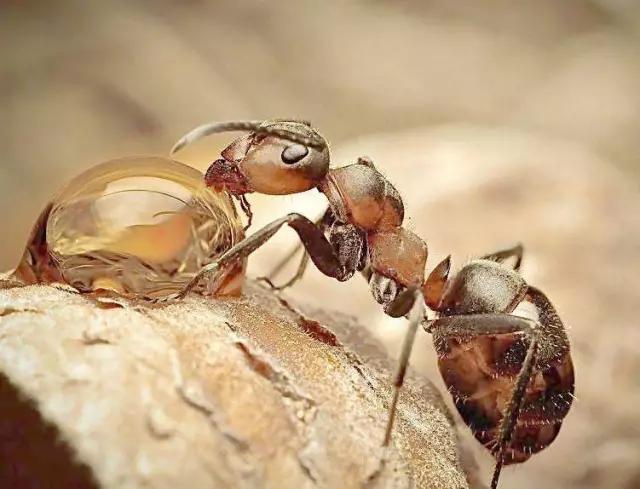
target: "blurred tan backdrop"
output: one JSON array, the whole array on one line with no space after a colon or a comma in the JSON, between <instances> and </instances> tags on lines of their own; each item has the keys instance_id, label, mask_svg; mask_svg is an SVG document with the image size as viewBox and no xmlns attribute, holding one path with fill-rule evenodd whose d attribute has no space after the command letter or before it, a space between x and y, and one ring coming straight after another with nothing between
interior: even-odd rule
<instances>
[{"instance_id":1,"label":"blurred tan backdrop","mask_svg":"<svg viewBox=\"0 0 640 489\"><path fill-rule=\"evenodd\" d=\"M504 487L640 487L640 384L640 334L636 331L640 264L640 8L636 0L416 1L159 1L6 1L0 2L0 152L0 205L3 225L0 270L15 265L30 226L49 196L72 176L94 163L129 154L164 154L178 136L195 125L210 119L297 117L310 119L331 140L335 164L345 163L359 154L370 154L406 197L410 226L428 239L434 258L457 251L457 261L522 238L529 248L524 273L549 292L572 329L579 397L557 442L524 466L506 470ZM395 352L403 325L383 320L362 283L334 284L312 274L291 293L360 316ZM252 199L260 224L295 207L312 216L321 205L316 195L299 198ZM226 140L217 137L184 152L179 159L204 169ZM285 233L251 262L252 276L269 269L276 251L294 241ZM436 379L428 338L422 338L413 364ZM485 472L491 462L480 449L475 452Z\"/></svg>"}]
</instances>

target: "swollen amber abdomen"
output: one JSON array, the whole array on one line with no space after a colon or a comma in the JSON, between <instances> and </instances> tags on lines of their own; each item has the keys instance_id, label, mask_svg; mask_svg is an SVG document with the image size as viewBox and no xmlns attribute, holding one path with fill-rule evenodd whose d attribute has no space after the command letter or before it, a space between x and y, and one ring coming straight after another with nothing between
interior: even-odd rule
<instances>
[{"instance_id":1,"label":"swollen amber abdomen","mask_svg":"<svg viewBox=\"0 0 640 489\"><path fill-rule=\"evenodd\" d=\"M436 342L439 359L438 365L444 381L453 397L456 408L477 439L495 455L498 444L500 424L516 384L516 377L521 368L526 352L526 345L521 334L511 333L463 339L453 338ZM574 383L574 373L571 358L568 351L535 364L513 431L506 446L503 461L505 465L523 462L551 444L558 434L573 401Z\"/></svg>"},{"instance_id":2,"label":"swollen amber abdomen","mask_svg":"<svg viewBox=\"0 0 640 489\"><path fill-rule=\"evenodd\" d=\"M163 157L127 157L97 165L72 180L44 209L35 225L14 276L26 283L65 282L83 292L109 290L123 295L139 297L159 297L179 291L197 271L243 238L242 226L228 194L215 192L205 187L201 172L180 163ZM244 263L222 271L208 283L208 292L220 295L238 293L242 283Z\"/></svg>"}]
</instances>

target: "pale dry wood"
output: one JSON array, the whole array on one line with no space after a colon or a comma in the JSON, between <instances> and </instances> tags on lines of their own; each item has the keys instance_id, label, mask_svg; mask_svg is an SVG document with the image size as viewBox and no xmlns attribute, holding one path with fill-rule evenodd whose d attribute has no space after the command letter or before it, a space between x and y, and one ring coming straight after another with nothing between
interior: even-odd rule
<instances>
[{"instance_id":1,"label":"pale dry wood","mask_svg":"<svg viewBox=\"0 0 640 489\"><path fill-rule=\"evenodd\" d=\"M362 487L377 468L389 393L388 382L390 362L363 328L350 319L323 312L306 311L304 316L272 293L249 283L244 297L218 302L192 296L180 303L152 308L145 306L101 307L85 297L44 285L0 290L0 384L5 398L0 402L3 474L22 474L24 480L55 481L80 487L96 485L107 488L138 487L262 487L267 488ZM427 381L413 375L403 395L394 445L385 468L369 487L467 488L457 449L456 434L438 391Z\"/></svg>"}]
</instances>

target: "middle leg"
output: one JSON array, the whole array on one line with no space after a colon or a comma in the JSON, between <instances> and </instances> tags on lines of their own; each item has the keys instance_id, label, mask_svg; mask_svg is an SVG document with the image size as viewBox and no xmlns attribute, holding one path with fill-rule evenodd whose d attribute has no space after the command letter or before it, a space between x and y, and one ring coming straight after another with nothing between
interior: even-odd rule
<instances>
[{"instance_id":1,"label":"middle leg","mask_svg":"<svg viewBox=\"0 0 640 489\"><path fill-rule=\"evenodd\" d=\"M386 428L383 443L383 447L387 447L390 445L394 423L397 411L397 407L401 390L404 383L415 338L418 328L425 318L425 303L419 288L411 287L400 292L396 298L385 306L385 312L392 317L400 317L408 314L409 322L402 346L401 352L393 379L393 393L388 415Z\"/></svg>"}]
</instances>

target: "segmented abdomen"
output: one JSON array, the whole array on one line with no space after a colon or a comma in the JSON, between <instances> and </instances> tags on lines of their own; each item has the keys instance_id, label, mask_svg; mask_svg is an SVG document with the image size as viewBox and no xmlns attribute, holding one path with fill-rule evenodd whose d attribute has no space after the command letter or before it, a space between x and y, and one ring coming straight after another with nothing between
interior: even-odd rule
<instances>
[{"instance_id":1,"label":"segmented abdomen","mask_svg":"<svg viewBox=\"0 0 640 489\"><path fill-rule=\"evenodd\" d=\"M525 358L527 344L520 334L503 334L477 337L465 340L457 338L438 338L435 343L438 354L440 371L460 414L477 439L495 455L501 420L514 388L517 375ZM504 453L504 464L520 463L549 445L556 437L573 400L574 384L573 364L567 351L556 358L535 365L513 433Z\"/></svg>"}]
</instances>

